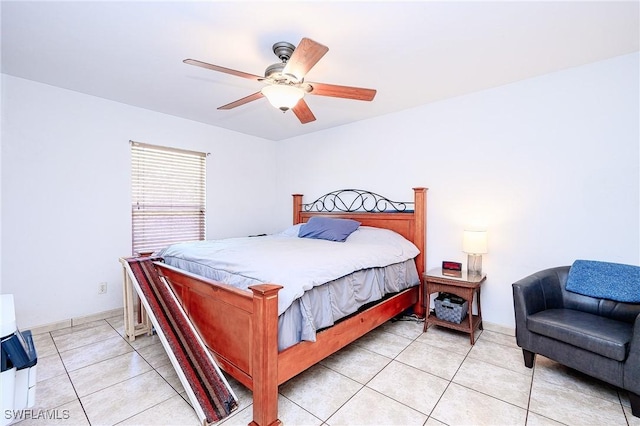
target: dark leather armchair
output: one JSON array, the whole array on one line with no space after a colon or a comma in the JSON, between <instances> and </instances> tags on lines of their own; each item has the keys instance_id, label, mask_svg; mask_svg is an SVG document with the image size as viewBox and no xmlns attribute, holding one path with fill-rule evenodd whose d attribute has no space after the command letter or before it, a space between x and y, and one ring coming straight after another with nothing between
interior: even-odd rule
<instances>
[{"instance_id":1,"label":"dark leather armchair","mask_svg":"<svg viewBox=\"0 0 640 426\"><path fill-rule=\"evenodd\" d=\"M635 417L640 417L640 304L624 303L590 297L567 291L565 287L570 267L566 266L544 270L529 276L513 284L517 344L522 348L525 365L531 369L535 361L535 355L540 354L569 367L628 391L632 412Z\"/></svg>"}]
</instances>

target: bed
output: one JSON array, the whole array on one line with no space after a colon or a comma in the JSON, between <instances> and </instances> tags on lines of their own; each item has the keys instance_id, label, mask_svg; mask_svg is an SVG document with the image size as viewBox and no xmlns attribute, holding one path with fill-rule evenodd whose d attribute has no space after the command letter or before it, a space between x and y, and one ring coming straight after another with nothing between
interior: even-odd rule
<instances>
[{"instance_id":1,"label":"bed","mask_svg":"<svg viewBox=\"0 0 640 426\"><path fill-rule=\"evenodd\" d=\"M368 304L356 312L315 334L315 342L305 340L288 346L283 350L278 350L279 304L278 292L283 288L278 283L249 285L249 292L161 262L156 262L155 266L172 288L185 312L222 369L253 392L253 425L271 425L280 424L277 410L278 386L392 318L411 308L419 317L424 315L422 284L413 286L385 297L375 304ZM395 202L372 192L349 189L330 192L310 203L304 203L302 194L293 194L293 225L307 223L313 216L356 220L363 227L383 228L396 232L414 244L419 251L414 260L418 278L424 271L426 252L426 188L413 188L414 198L412 202Z\"/></svg>"}]
</instances>

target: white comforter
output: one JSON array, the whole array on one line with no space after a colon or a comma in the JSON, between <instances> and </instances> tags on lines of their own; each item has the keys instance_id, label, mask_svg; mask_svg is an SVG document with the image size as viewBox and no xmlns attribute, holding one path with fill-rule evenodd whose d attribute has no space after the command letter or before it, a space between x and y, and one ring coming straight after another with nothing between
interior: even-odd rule
<instances>
[{"instance_id":1,"label":"white comforter","mask_svg":"<svg viewBox=\"0 0 640 426\"><path fill-rule=\"evenodd\" d=\"M383 267L411 259L420 254L416 246L398 234L388 230L362 226L348 237L345 242L337 242L297 237L298 224L281 233L262 237L250 237L192 242L173 245L157 253L166 260L170 258L170 264L179 267L190 265L192 269L200 269L202 275L245 289L250 285L261 283L272 283L282 285L283 289L278 292L278 315L282 314L289 306L307 290L364 268Z\"/></svg>"}]
</instances>

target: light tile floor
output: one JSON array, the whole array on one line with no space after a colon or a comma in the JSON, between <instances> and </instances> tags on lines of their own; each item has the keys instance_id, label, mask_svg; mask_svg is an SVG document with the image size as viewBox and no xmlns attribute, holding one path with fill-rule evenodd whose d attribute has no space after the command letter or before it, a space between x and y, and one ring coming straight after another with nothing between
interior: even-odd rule
<instances>
[{"instance_id":1,"label":"light tile floor","mask_svg":"<svg viewBox=\"0 0 640 426\"><path fill-rule=\"evenodd\" d=\"M422 324L414 321L391 321L284 384L280 387L279 410L281 420L287 425L621 425L640 426L640 419L632 417L628 398L625 392L566 368L544 357L538 357L534 370L525 368L514 337L486 330L478 332L476 344L470 347L468 335L432 326L427 333L422 333ZM35 342L38 353L38 375L36 406L24 413L20 425L197 425L198 421L181 384L157 336L143 336L130 343L123 336L123 321L120 316L79 326L36 335ZM230 378L230 382L239 400L239 409L221 425L246 425L252 418L251 392Z\"/></svg>"}]
</instances>

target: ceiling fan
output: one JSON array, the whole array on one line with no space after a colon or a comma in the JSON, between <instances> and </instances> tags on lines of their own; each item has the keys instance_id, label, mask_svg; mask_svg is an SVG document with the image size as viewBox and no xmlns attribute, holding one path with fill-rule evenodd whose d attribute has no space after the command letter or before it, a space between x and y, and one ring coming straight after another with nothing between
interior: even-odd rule
<instances>
[{"instance_id":1,"label":"ceiling fan","mask_svg":"<svg viewBox=\"0 0 640 426\"><path fill-rule=\"evenodd\" d=\"M328 47L307 38L303 38L297 47L287 42L279 42L274 44L272 48L274 53L281 61L266 68L264 77L192 59L184 59L184 63L253 80L268 83L260 91L220 107L219 110L228 110L261 98L266 97L272 105L283 111L292 110L303 125L307 123L317 120L304 99L305 94L351 99L365 101L372 101L376 94L376 90L363 88L312 82L305 82L304 78L307 73L328 51Z\"/></svg>"}]
</instances>

